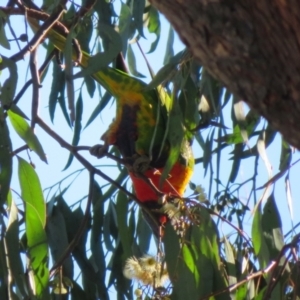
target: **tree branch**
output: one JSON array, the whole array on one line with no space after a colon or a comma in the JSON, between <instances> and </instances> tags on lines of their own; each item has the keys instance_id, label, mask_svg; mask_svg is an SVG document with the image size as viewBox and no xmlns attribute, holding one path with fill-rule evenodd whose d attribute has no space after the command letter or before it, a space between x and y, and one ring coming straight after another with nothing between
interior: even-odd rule
<instances>
[{"instance_id":1,"label":"tree branch","mask_svg":"<svg viewBox=\"0 0 300 300\"><path fill-rule=\"evenodd\" d=\"M299 120L300 114L300 62L299 58L300 46L300 21L299 17L300 11L300 1L289 1L287 5L284 1L250 0L238 1L226 0L219 1L211 0L189 0L185 1L177 0L151 0L150 2L160 10L172 24L182 40L192 52L197 60L217 79L221 82L232 92L245 101L261 115L265 117L275 129L280 131L288 142L300 149L300 124Z\"/></svg>"}]
</instances>

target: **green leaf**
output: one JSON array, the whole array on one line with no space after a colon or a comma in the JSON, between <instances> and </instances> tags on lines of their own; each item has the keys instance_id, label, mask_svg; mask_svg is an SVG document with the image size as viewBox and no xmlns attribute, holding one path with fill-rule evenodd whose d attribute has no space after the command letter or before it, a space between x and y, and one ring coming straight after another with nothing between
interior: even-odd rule
<instances>
[{"instance_id":1,"label":"green leaf","mask_svg":"<svg viewBox=\"0 0 300 300\"><path fill-rule=\"evenodd\" d=\"M132 14L134 21L135 26L139 34L144 38L145 38L143 30L144 21L143 23L143 17L145 6L145 0L134 0L133 3L133 7Z\"/></svg>"},{"instance_id":2,"label":"green leaf","mask_svg":"<svg viewBox=\"0 0 300 300\"><path fill-rule=\"evenodd\" d=\"M184 133L184 128L182 122L182 113L180 109L178 101L175 101L172 109L169 116L167 130L166 130L169 143L170 143L170 150L169 155L161 176L160 180L160 184L167 178L172 168L178 159L181 149L185 132Z\"/></svg>"},{"instance_id":3,"label":"green leaf","mask_svg":"<svg viewBox=\"0 0 300 300\"><path fill-rule=\"evenodd\" d=\"M163 239L165 248L165 255L167 266L168 271L170 279L173 285L172 299L176 299L195 300L195 296L199 297L199 295L196 288L194 275L191 269L193 270L194 259L190 251L185 244L184 249L186 250L181 251L179 236L178 236L170 223L168 223L166 227L165 232ZM185 256L181 258L182 254Z\"/></svg>"},{"instance_id":4,"label":"green leaf","mask_svg":"<svg viewBox=\"0 0 300 300\"><path fill-rule=\"evenodd\" d=\"M91 233L91 247L92 257L98 271L97 273L99 277L97 281L100 288L98 291L101 299L109 299L105 282L106 269L107 269L105 258L104 249L104 245L102 240L103 234L102 235L103 230L104 216L104 203L102 200L102 193L101 189L96 181L93 181L93 197L92 201L93 205L93 213L94 211Z\"/></svg>"},{"instance_id":5,"label":"green leaf","mask_svg":"<svg viewBox=\"0 0 300 300\"><path fill-rule=\"evenodd\" d=\"M7 228L6 236L5 240L6 240L7 251L9 266L12 276L23 298L29 297L24 287L26 286L26 281L23 264L21 259L19 245L19 235L18 214L18 210L16 205L12 199L9 211L9 218Z\"/></svg>"},{"instance_id":6,"label":"green leaf","mask_svg":"<svg viewBox=\"0 0 300 300\"><path fill-rule=\"evenodd\" d=\"M209 105L209 111L206 113L209 115L209 119L218 115L220 104L222 92L222 87L221 87L219 82L212 77L205 68L202 68L202 73L200 85L200 92L206 99Z\"/></svg>"},{"instance_id":7,"label":"green leaf","mask_svg":"<svg viewBox=\"0 0 300 300\"><path fill-rule=\"evenodd\" d=\"M96 84L94 80L91 76L85 76L84 79L87 90L90 97L93 98L95 90L96 90Z\"/></svg>"},{"instance_id":8,"label":"green leaf","mask_svg":"<svg viewBox=\"0 0 300 300\"><path fill-rule=\"evenodd\" d=\"M169 221L166 226L165 231L163 238L163 241L165 250L166 260L168 272L170 276L171 281L176 280L177 278L176 263L179 257L180 253L180 244L179 237L176 233Z\"/></svg>"},{"instance_id":9,"label":"green leaf","mask_svg":"<svg viewBox=\"0 0 300 300\"><path fill-rule=\"evenodd\" d=\"M139 213L139 214L137 226L137 235L139 248L142 254L143 253L148 253L149 250L152 233L152 232L149 226L146 222L145 219L142 214L140 210Z\"/></svg>"},{"instance_id":10,"label":"green leaf","mask_svg":"<svg viewBox=\"0 0 300 300\"><path fill-rule=\"evenodd\" d=\"M78 41L83 52L84 50L86 53L90 53L90 48L89 46L93 32L94 27L93 26L92 16L86 15L81 21L78 25L76 38Z\"/></svg>"},{"instance_id":11,"label":"green leaf","mask_svg":"<svg viewBox=\"0 0 300 300\"><path fill-rule=\"evenodd\" d=\"M65 97L64 92L62 95L61 93L59 97L58 98L58 102L60 106L63 113L65 119L69 126L71 127L72 124L71 123L70 117L67 110L66 105Z\"/></svg>"},{"instance_id":12,"label":"green leaf","mask_svg":"<svg viewBox=\"0 0 300 300\"><path fill-rule=\"evenodd\" d=\"M47 232L48 241L51 252L52 259L54 264L60 259L65 252L69 245L69 242L67 234L67 230L65 220L63 214L58 206L54 206L51 214L48 213L46 230ZM72 258L69 255L64 261L62 265L62 275L71 279L73 278L74 267Z\"/></svg>"},{"instance_id":13,"label":"green leaf","mask_svg":"<svg viewBox=\"0 0 300 300\"><path fill-rule=\"evenodd\" d=\"M123 46L122 48L122 52L125 58L126 55L128 43L128 41L133 34L133 28L132 24L133 24L131 12L129 6L121 2L121 10L119 20L119 31L122 41Z\"/></svg>"},{"instance_id":14,"label":"green leaf","mask_svg":"<svg viewBox=\"0 0 300 300\"><path fill-rule=\"evenodd\" d=\"M174 50L173 48L174 44L174 40L175 34L174 30L172 26L170 26L168 36L166 47L166 49L163 63L164 65L170 62L170 61L174 56Z\"/></svg>"},{"instance_id":15,"label":"green leaf","mask_svg":"<svg viewBox=\"0 0 300 300\"><path fill-rule=\"evenodd\" d=\"M213 142L214 130L212 130L211 134L207 136L207 138L205 142L203 150L204 150L203 157L203 162L204 172L205 176L206 176L208 169L209 166L211 162L212 152L212 146Z\"/></svg>"},{"instance_id":16,"label":"green leaf","mask_svg":"<svg viewBox=\"0 0 300 300\"><path fill-rule=\"evenodd\" d=\"M260 268L264 268L268 265L270 256L264 236L261 223L262 216L261 212L261 208L260 204L259 204L256 209L252 225L252 239L254 251L258 258L260 263Z\"/></svg>"},{"instance_id":17,"label":"green leaf","mask_svg":"<svg viewBox=\"0 0 300 300\"><path fill-rule=\"evenodd\" d=\"M128 48L127 56L128 62L128 66L131 74L137 77L139 77L144 78L145 76L139 72L138 72L136 64L136 61L134 53L132 49L132 47L129 43Z\"/></svg>"},{"instance_id":18,"label":"green leaf","mask_svg":"<svg viewBox=\"0 0 300 300\"><path fill-rule=\"evenodd\" d=\"M0 184L1 188L0 193L0 208L6 202L9 191L12 173L12 155L11 157L12 147L9 132L6 121L2 114L3 112L1 108L0 110L1 114L0 123Z\"/></svg>"},{"instance_id":19,"label":"green leaf","mask_svg":"<svg viewBox=\"0 0 300 300\"><path fill-rule=\"evenodd\" d=\"M241 157L243 150L243 144L237 144L234 146L233 155L233 159L232 157L233 162L231 172L229 177L229 181L231 182L235 182L236 177L238 173L241 161Z\"/></svg>"},{"instance_id":20,"label":"green leaf","mask_svg":"<svg viewBox=\"0 0 300 300\"><path fill-rule=\"evenodd\" d=\"M155 76L147 86L145 90L152 90L152 89L157 87L165 82L175 74L176 70L176 64L174 63L169 63L167 64L161 68Z\"/></svg>"},{"instance_id":21,"label":"green leaf","mask_svg":"<svg viewBox=\"0 0 300 300\"><path fill-rule=\"evenodd\" d=\"M224 237L224 243L226 259L228 277L228 281L229 285L232 285L237 283L237 277L236 270L237 272L237 267L235 263L235 260L233 251L232 246L226 237L225 235Z\"/></svg>"},{"instance_id":22,"label":"green leaf","mask_svg":"<svg viewBox=\"0 0 300 300\"><path fill-rule=\"evenodd\" d=\"M151 53L156 50L158 44L161 36L161 25L160 21L159 14L156 8L154 8L151 4L149 11L149 18L148 29L149 33L152 33L156 35L156 36L155 40L151 43L150 49L147 53Z\"/></svg>"},{"instance_id":23,"label":"green leaf","mask_svg":"<svg viewBox=\"0 0 300 300\"><path fill-rule=\"evenodd\" d=\"M72 27L67 37L63 53L64 53L65 59L65 79L67 93L68 105L70 116L71 123L72 125L75 120L75 109L74 105L75 99L74 85L73 74L73 55L72 51L73 45L72 41L75 37L76 35L74 31L74 28Z\"/></svg>"},{"instance_id":24,"label":"green leaf","mask_svg":"<svg viewBox=\"0 0 300 300\"><path fill-rule=\"evenodd\" d=\"M185 244L182 247L182 257L184 262L188 268L191 273L192 273L194 277L194 281L193 283L195 288L197 289L199 285L200 281L200 276L199 271L197 268L197 257L194 257L194 256L190 248ZM189 286L192 287L192 285ZM208 271L207 269L206 271Z\"/></svg>"},{"instance_id":25,"label":"green leaf","mask_svg":"<svg viewBox=\"0 0 300 300\"><path fill-rule=\"evenodd\" d=\"M10 50L10 45L8 40L6 36L5 29L4 30L5 22L3 16L0 16L0 45L9 50Z\"/></svg>"},{"instance_id":26,"label":"green leaf","mask_svg":"<svg viewBox=\"0 0 300 300\"><path fill-rule=\"evenodd\" d=\"M195 214L199 213L200 225L191 225L186 231L184 238L179 239L171 225L166 226L164 241L168 271L173 285L173 299L199 299L211 293L223 290L226 286L221 266L217 233L216 227L205 209L198 209ZM217 299L230 299L227 291L215 297ZM181 250L179 240L184 242Z\"/></svg>"},{"instance_id":27,"label":"green leaf","mask_svg":"<svg viewBox=\"0 0 300 300\"><path fill-rule=\"evenodd\" d=\"M78 78L84 76L95 74L103 68L108 66L118 54L122 49L122 41L120 35L110 26L102 24L99 30L99 34L105 36L109 41L109 47L105 52L99 53L89 58L87 67L80 72L73 76L73 79Z\"/></svg>"},{"instance_id":28,"label":"green leaf","mask_svg":"<svg viewBox=\"0 0 300 300\"><path fill-rule=\"evenodd\" d=\"M275 200L273 192L268 199L264 207L261 221L263 233L269 252L270 256L269 255L269 260L276 260L281 250L284 245L284 240L282 232L282 224L280 216ZM279 265L283 265L284 258L283 256Z\"/></svg>"},{"instance_id":29,"label":"green leaf","mask_svg":"<svg viewBox=\"0 0 300 300\"><path fill-rule=\"evenodd\" d=\"M44 293L48 285L49 275L49 271L47 267L48 263L48 256L47 237L44 229L46 221L46 207L39 179L32 166L23 159L18 157L19 166L18 167L18 172L22 198L24 202L25 210L25 224L28 249L28 253L30 260L30 269L33 275L32 289L39 298L42 298Z\"/></svg>"},{"instance_id":30,"label":"green leaf","mask_svg":"<svg viewBox=\"0 0 300 300\"><path fill-rule=\"evenodd\" d=\"M191 227L191 244L194 248L195 255L198 254L197 260L196 262L200 277L199 282L199 293L204 296L212 292L223 290L226 286L222 265L220 260L218 231L216 226L208 212L204 207L199 207L197 211L199 215L198 217L201 221L199 226L195 225ZM216 296L216 299L230 299L228 291Z\"/></svg>"},{"instance_id":31,"label":"green leaf","mask_svg":"<svg viewBox=\"0 0 300 300\"><path fill-rule=\"evenodd\" d=\"M238 124L240 131L241 136L243 140L247 145L248 142L248 134L246 128L246 118L244 110L244 104L242 100L238 99L235 97L233 97L234 105L233 103L234 122L234 123Z\"/></svg>"},{"instance_id":32,"label":"green leaf","mask_svg":"<svg viewBox=\"0 0 300 300\"><path fill-rule=\"evenodd\" d=\"M244 134L244 138L242 134L242 130L239 124L234 125L233 133L231 134L224 135L220 140L220 141L224 141L228 144L235 144L242 143L246 140L244 139L245 135L251 137L253 132L255 128L259 122L260 118L253 110L250 110L246 116L244 123L243 121Z\"/></svg>"},{"instance_id":33,"label":"green leaf","mask_svg":"<svg viewBox=\"0 0 300 300\"><path fill-rule=\"evenodd\" d=\"M16 114L29 121L30 120L26 115L17 105L13 104L11 104L9 110L10 110Z\"/></svg>"},{"instance_id":34,"label":"green leaf","mask_svg":"<svg viewBox=\"0 0 300 300\"><path fill-rule=\"evenodd\" d=\"M196 127L199 122L199 118L198 107L199 103L198 94L198 89L193 81L189 75L188 77L185 81L184 85L181 90L181 92L179 98L179 102L180 108L183 113L184 119L184 126L186 127L187 131L191 131L192 130ZM195 133L191 132L190 137L192 139L194 134Z\"/></svg>"},{"instance_id":35,"label":"green leaf","mask_svg":"<svg viewBox=\"0 0 300 300\"><path fill-rule=\"evenodd\" d=\"M281 142L281 150L280 161L279 170L282 171L287 170L287 169L290 165L292 158L292 151L290 146L282 137Z\"/></svg>"},{"instance_id":36,"label":"green leaf","mask_svg":"<svg viewBox=\"0 0 300 300\"><path fill-rule=\"evenodd\" d=\"M85 128L89 126L101 112L106 106L109 102L112 97L110 93L106 92L105 92L104 96L103 96L98 104L92 113L88 120L86 126L85 124Z\"/></svg>"},{"instance_id":37,"label":"green leaf","mask_svg":"<svg viewBox=\"0 0 300 300\"><path fill-rule=\"evenodd\" d=\"M53 122L56 108L56 106L58 102L59 94L64 100L65 82L65 73L57 63L53 63L53 68L52 81L51 90L49 98L49 112L51 121ZM69 116L67 119L67 122L70 126Z\"/></svg>"},{"instance_id":38,"label":"green leaf","mask_svg":"<svg viewBox=\"0 0 300 300\"><path fill-rule=\"evenodd\" d=\"M8 289L9 289L7 280L8 276L8 272L7 268L6 257L5 242L3 238L1 238L0 241L0 256L1 262L4 262L1 264L0 273L1 284L0 287L0 299L7 299L7 293Z\"/></svg>"},{"instance_id":39,"label":"green leaf","mask_svg":"<svg viewBox=\"0 0 300 300\"><path fill-rule=\"evenodd\" d=\"M13 100L15 93L17 85L18 79L18 72L16 63L8 58L2 56L2 62L3 68L8 68L9 74L9 76L5 81L2 87L1 88L0 99L2 107L6 109L10 106Z\"/></svg>"},{"instance_id":40,"label":"green leaf","mask_svg":"<svg viewBox=\"0 0 300 300\"><path fill-rule=\"evenodd\" d=\"M117 196L116 209L118 226L119 232L119 236L121 240L123 250L124 254L123 260L125 261L125 259L129 258L132 254L131 250L131 246L129 242L129 230L127 222L128 206L128 200L126 195L121 191L119 191Z\"/></svg>"},{"instance_id":41,"label":"green leaf","mask_svg":"<svg viewBox=\"0 0 300 300\"><path fill-rule=\"evenodd\" d=\"M74 133L72 143L73 146L77 146L79 142L80 138L80 137L82 126L81 122L82 120L83 104L82 95L80 91L77 101L76 106L76 116L74 128ZM70 153L68 161L64 169L65 170L71 165L74 155L71 153Z\"/></svg>"},{"instance_id":42,"label":"green leaf","mask_svg":"<svg viewBox=\"0 0 300 300\"><path fill-rule=\"evenodd\" d=\"M22 117L8 109L7 113L9 117L11 123L13 127L22 140L23 139L30 149L31 149L39 156L41 160L47 163L47 160L41 144L40 143L37 137L26 121Z\"/></svg>"}]
</instances>

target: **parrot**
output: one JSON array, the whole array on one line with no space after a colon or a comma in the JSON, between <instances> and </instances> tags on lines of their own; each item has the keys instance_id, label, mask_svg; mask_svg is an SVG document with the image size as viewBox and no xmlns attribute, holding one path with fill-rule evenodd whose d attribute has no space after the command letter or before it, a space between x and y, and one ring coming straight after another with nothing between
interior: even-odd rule
<instances>
[{"instance_id":1,"label":"parrot","mask_svg":"<svg viewBox=\"0 0 300 300\"><path fill-rule=\"evenodd\" d=\"M149 211L156 211L161 205L159 201L163 195L181 198L193 174L194 166L194 159L191 147L193 134L182 125L178 123L178 130L183 132L174 146L168 130L173 103L171 98L162 87L149 89L146 83L118 69L107 66L93 74L92 77L110 93L116 100L116 114L115 118L101 138L104 142L103 149L114 146L119 150L123 158L133 185L136 197L143 208L149 208ZM47 36L53 44L59 51L63 51L66 43L66 37L53 28L47 32ZM152 215L146 218L149 224L153 231L157 231L154 227L161 226L167 221L167 217L160 213L154 213L154 223ZM82 68L86 68L91 56L83 51L79 63ZM75 51L73 51L73 61L77 58ZM30 26L37 26L32 22Z\"/></svg>"}]
</instances>

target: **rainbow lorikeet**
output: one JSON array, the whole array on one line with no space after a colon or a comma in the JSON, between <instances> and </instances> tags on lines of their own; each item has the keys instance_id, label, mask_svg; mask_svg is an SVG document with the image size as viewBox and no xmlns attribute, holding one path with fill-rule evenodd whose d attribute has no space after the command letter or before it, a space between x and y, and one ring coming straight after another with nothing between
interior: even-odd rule
<instances>
[{"instance_id":1,"label":"rainbow lorikeet","mask_svg":"<svg viewBox=\"0 0 300 300\"><path fill-rule=\"evenodd\" d=\"M144 82L131 76L124 72L114 68L105 67L91 76L116 98L116 117L102 138L106 146L113 145L117 147L123 157L134 187L137 198L144 206L151 207L159 201L162 194L175 197L182 197L186 187L193 173L194 160L191 148L192 135L181 122L177 124L178 130L173 132L169 131L173 105L172 100L162 88L154 89L149 89ZM48 31L47 36L58 50L62 51L66 43L66 37L54 29ZM90 57L87 53L82 52L82 58L80 63L83 68L87 67ZM75 51L73 55L74 61L76 57Z\"/></svg>"},{"instance_id":2,"label":"rainbow lorikeet","mask_svg":"<svg viewBox=\"0 0 300 300\"><path fill-rule=\"evenodd\" d=\"M161 205L157 204L163 194L173 197L182 197L186 187L190 180L193 173L194 161L193 154L191 148L191 134L188 132L182 136L176 156L172 165L165 179L161 180L167 163L172 151L172 146L168 138L168 120L169 114L167 104L163 105L160 99L160 96L156 89L147 90L147 85L141 81L115 69L106 68L100 76L105 80L108 91L116 97L116 118L102 137L106 145L113 145L117 147L121 153L127 164L128 171L132 181L137 198L145 206L151 209L158 209ZM158 218L159 223L164 223L167 219L161 215ZM148 223L152 223L151 218L147 218ZM120 79L115 82L117 73ZM155 231L155 223L151 227ZM182 125L178 123L178 128Z\"/></svg>"}]
</instances>

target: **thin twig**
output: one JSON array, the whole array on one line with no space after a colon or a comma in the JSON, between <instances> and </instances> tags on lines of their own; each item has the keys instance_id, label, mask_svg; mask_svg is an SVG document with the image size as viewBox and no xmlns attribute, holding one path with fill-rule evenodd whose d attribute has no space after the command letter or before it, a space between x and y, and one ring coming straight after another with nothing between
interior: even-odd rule
<instances>
[{"instance_id":1,"label":"thin twig","mask_svg":"<svg viewBox=\"0 0 300 300\"><path fill-rule=\"evenodd\" d=\"M271 294L277 283L281 277L280 277L285 268L286 265L288 261L288 259L292 254L292 250L291 252L285 259L284 263L278 271L278 269L274 269L271 275L271 280L267 290L264 296L264 299L268 299L268 296L271 295ZM292 249L298 246L300 239L300 233L293 238L292 242L287 244L283 246L275 261L278 266L281 259L284 255L285 253L288 249ZM277 274L274 273L277 272Z\"/></svg>"},{"instance_id":2,"label":"thin twig","mask_svg":"<svg viewBox=\"0 0 300 300\"><path fill-rule=\"evenodd\" d=\"M79 19L84 17L87 13L89 13L95 4L96 4L97 0L86 0L83 6L82 4L81 6L72 1L70 1L73 5L79 7L79 9L72 21L72 26L74 26L78 23Z\"/></svg>"},{"instance_id":3,"label":"thin twig","mask_svg":"<svg viewBox=\"0 0 300 300\"><path fill-rule=\"evenodd\" d=\"M26 143L26 145L24 145L11 152L11 156L14 156L23 151L29 149L29 147Z\"/></svg>"},{"instance_id":4,"label":"thin twig","mask_svg":"<svg viewBox=\"0 0 300 300\"><path fill-rule=\"evenodd\" d=\"M246 233L233 224L225 218L211 209L204 206L200 204L199 203L199 202L192 199L185 199L185 200L190 202L199 207L206 209L210 214L215 216L219 218L224 222L226 223L237 231L245 240L250 248L252 248L252 246L250 242L249 243L250 238L248 237L246 237Z\"/></svg>"},{"instance_id":5,"label":"thin twig","mask_svg":"<svg viewBox=\"0 0 300 300\"><path fill-rule=\"evenodd\" d=\"M48 65L52 59L55 55L55 53L56 49L55 49L48 55L44 62L41 66L39 70L39 76L40 78L43 74ZM17 104L19 100L20 100L27 89L33 82L33 79L29 79L24 85L20 91L16 96L13 101L13 104Z\"/></svg>"},{"instance_id":6,"label":"thin twig","mask_svg":"<svg viewBox=\"0 0 300 300\"><path fill-rule=\"evenodd\" d=\"M18 39L13 29L9 20L9 18L7 23L10 31L13 36L14 40L15 40L20 51L21 51L21 47L19 41L19 37Z\"/></svg>"},{"instance_id":7,"label":"thin twig","mask_svg":"<svg viewBox=\"0 0 300 300\"><path fill-rule=\"evenodd\" d=\"M42 41L46 36L49 30L54 26L56 22L60 19L63 12L64 11L62 7L60 8L62 9L58 9L53 12L41 26L32 39L22 50L10 57L11 60L15 62L20 60L21 59L27 54L33 51ZM28 9L24 7L25 12L28 14Z\"/></svg>"},{"instance_id":8,"label":"thin twig","mask_svg":"<svg viewBox=\"0 0 300 300\"><path fill-rule=\"evenodd\" d=\"M275 262L271 262L271 264L266 268L260 271L254 273L250 275L246 276L246 278L238 282L219 291L208 294L210 295L206 295L200 299L203 300L208 299L211 297L219 295L226 292L231 292L235 290L239 287L244 284L250 280L254 279L254 278L263 276L265 274L269 273L276 265L276 263Z\"/></svg>"},{"instance_id":9,"label":"thin twig","mask_svg":"<svg viewBox=\"0 0 300 300\"><path fill-rule=\"evenodd\" d=\"M37 33L41 31L42 27L46 27L47 30L43 36L44 37L46 37L48 31L48 27L45 26L46 23L50 18L49 14L46 13L38 10L26 8L20 9L22 8L14 8L0 7L0 10L9 15L24 15L24 14L29 17L34 18L38 20L45 21L44 23L39 29L35 36L37 36ZM68 29L65 25L58 21L59 17L53 22L53 23L49 29L49 30L53 27L59 34L65 37L67 37L69 33ZM77 57L76 61L79 62L81 61L81 57L82 55L81 51L80 46L76 39L72 40L73 45L73 49L76 53ZM17 54L13 56L14 61L17 61L23 58ZM2 64L0 64L0 70L2 70L5 66Z\"/></svg>"},{"instance_id":10,"label":"thin twig","mask_svg":"<svg viewBox=\"0 0 300 300\"><path fill-rule=\"evenodd\" d=\"M37 117L36 122L42 129L46 132L61 145L61 147L68 149L77 159L88 171L98 175L104 179L108 182L114 185L132 199L138 202L138 201L137 197L133 194L129 192L122 186L118 183L116 182L104 173L92 165L83 157L79 154L73 146L68 143L55 132L39 117Z\"/></svg>"}]
</instances>

